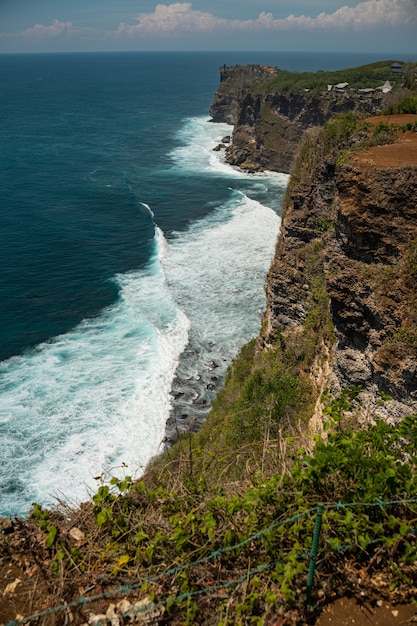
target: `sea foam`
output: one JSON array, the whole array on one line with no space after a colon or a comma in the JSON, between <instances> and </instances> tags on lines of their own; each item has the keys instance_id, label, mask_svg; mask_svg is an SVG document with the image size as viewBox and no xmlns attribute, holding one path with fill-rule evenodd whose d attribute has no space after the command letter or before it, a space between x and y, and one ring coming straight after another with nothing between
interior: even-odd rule
<instances>
[{"instance_id":1,"label":"sea foam","mask_svg":"<svg viewBox=\"0 0 417 626\"><path fill-rule=\"evenodd\" d=\"M170 389L179 357L187 342L189 323L185 315L175 303L166 285L160 257L166 252L166 243L158 228L155 234L155 254L146 271L130 272L115 278L120 287L119 302L104 311L99 317L85 321L72 331L38 347L25 355L12 358L0 365L1 395L0 424L4 447L1 471L1 512L25 514L33 500L49 504L56 496L77 501L86 497L88 490L94 489L94 477L107 470L117 474L121 464L127 464L130 474L139 475L152 455L161 449L171 402Z\"/></svg>"},{"instance_id":2,"label":"sea foam","mask_svg":"<svg viewBox=\"0 0 417 626\"><path fill-rule=\"evenodd\" d=\"M115 474L139 476L152 456L162 449L167 419L174 409L175 415L204 419L216 389L220 386L227 367L241 346L258 332L265 300L263 287L266 273L272 257L279 225L278 209L287 180L286 175L260 174L250 176L227 165L221 153L211 150L231 127L210 123L201 117L186 120L178 138L179 147L169 154L170 166L182 177L193 171L216 179L224 188L223 199L202 218L191 222L186 230L171 233L168 241L158 227L158 208L142 203L154 225L154 253L146 268L113 277L119 288L119 300L95 318L87 319L70 332L0 364L0 429L3 439L3 462L0 468L0 514L26 514L34 500L50 506L58 498L80 503L96 487L96 476Z\"/></svg>"}]
</instances>

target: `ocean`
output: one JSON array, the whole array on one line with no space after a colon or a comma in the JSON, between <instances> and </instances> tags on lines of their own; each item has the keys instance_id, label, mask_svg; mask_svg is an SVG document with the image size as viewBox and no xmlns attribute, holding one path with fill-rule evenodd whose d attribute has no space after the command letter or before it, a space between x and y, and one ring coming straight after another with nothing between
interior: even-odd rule
<instances>
[{"instance_id":1,"label":"ocean","mask_svg":"<svg viewBox=\"0 0 417 626\"><path fill-rule=\"evenodd\" d=\"M350 67L382 58L376 55L286 53L137 53L0 55L1 198L0 263L0 431L2 450L0 469L0 515L27 515L34 501L50 507L60 500L76 504L88 498L97 486L97 477L127 474L138 477L152 458L174 434L166 429L168 417L177 430L195 429L205 418L215 394L222 385L226 371L241 346L258 333L265 303L264 283L279 231L281 204L289 176L278 173L245 174L225 164L223 154L212 150L233 128L210 122L208 112L219 78L220 65L261 63L299 71Z\"/></svg>"}]
</instances>

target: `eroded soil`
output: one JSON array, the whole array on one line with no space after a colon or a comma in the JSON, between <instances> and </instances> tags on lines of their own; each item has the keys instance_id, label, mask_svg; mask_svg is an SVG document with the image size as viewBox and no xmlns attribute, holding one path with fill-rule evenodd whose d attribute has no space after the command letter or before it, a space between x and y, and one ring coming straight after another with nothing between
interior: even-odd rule
<instances>
[{"instance_id":1,"label":"eroded soil","mask_svg":"<svg viewBox=\"0 0 417 626\"><path fill-rule=\"evenodd\" d=\"M417 132L414 131L398 132L393 143L373 147L359 153L355 153L354 159L355 163L365 167L395 168L410 165L417 165ZM366 121L376 125L382 122L388 125L404 125L408 123L415 123L417 119L417 115L411 114L403 114L384 117L379 116L368 118Z\"/></svg>"},{"instance_id":2,"label":"eroded soil","mask_svg":"<svg viewBox=\"0 0 417 626\"><path fill-rule=\"evenodd\" d=\"M326 607L316 623L316 626L349 626L353 625L358 626L391 626L411 624L417 624L417 606L409 604L394 604L380 600L374 603L362 602L354 598L340 598L334 603Z\"/></svg>"}]
</instances>

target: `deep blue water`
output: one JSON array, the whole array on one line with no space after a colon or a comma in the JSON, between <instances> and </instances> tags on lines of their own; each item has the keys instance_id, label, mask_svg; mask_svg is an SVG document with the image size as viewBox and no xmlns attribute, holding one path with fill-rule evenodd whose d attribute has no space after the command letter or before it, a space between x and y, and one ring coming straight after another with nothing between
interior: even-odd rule
<instances>
[{"instance_id":1,"label":"deep blue water","mask_svg":"<svg viewBox=\"0 0 417 626\"><path fill-rule=\"evenodd\" d=\"M0 472L0 514L26 514L33 500L49 503L57 496L81 500L94 483L93 477L127 463L129 473L139 474L151 456L161 449L167 419L174 405L177 414L202 420L227 367L242 344L257 333L264 304L263 286L279 227L279 212L288 177L269 173L249 176L228 167L212 149L231 128L209 123L208 110L218 82L218 67L223 64L263 63L298 70L334 69L374 61L375 55L220 53L134 53L0 56L0 183L1 187L0 272L0 432L4 452Z\"/></svg>"}]
</instances>

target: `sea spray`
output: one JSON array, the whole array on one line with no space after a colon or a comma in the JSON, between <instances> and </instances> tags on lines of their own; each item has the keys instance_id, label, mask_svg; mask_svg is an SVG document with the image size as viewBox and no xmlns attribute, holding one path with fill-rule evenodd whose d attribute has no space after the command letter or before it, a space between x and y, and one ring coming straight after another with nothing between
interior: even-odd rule
<instances>
[{"instance_id":1,"label":"sea spray","mask_svg":"<svg viewBox=\"0 0 417 626\"><path fill-rule=\"evenodd\" d=\"M164 264L168 284L175 300L190 320L189 342L180 360L174 383L174 410L170 420L168 438L175 437L176 431L188 429L191 420L195 429L205 418L215 394L223 383L226 370L242 345L259 332L260 321L265 303L263 286L274 248L275 238L270 234L278 232L279 219L275 212L239 192L233 191L228 202L200 223L194 223L187 232L173 237L170 243L170 252Z\"/></svg>"},{"instance_id":2,"label":"sea spray","mask_svg":"<svg viewBox=\"0 0 417 626\"><path fill-rule=\"evenodd\" d=\"M166 244L159 229L155 233L155 252L147 269L115 277L120 289L119 301L96 318L85 321L72 331L38 347L23 356L15 357L1 364L1 398L0 419L4 449L0 471L2 481L0 508L2 514L25 513L33 501L52 503L55 496L76 501L87 497L88 491L94 489L94 477L105 471L119 474L122 466L127 466L131 474L140 475L149 459L161 448L171 402L170 392L174 373L179 357L187 342L189 321L173 300L165 281L160 262L160 255Z\"/></svg>"},{"instance_id":3,"label":"sea spray","mask_svg":"<svg viewBox=\"0 0 417 626\"><path fill-rule=\"evenodd\" d=\"M57 497L75 502L85 499L96 486L95 478L103 473L140 475L149 459L163 448L168 416L174 414L178 428L186 428L191 416L197 425L206 415L215 393L222 383L226 369L242 344L257 333L264 304L263 284L274 248L279 225L278 211L287 180L287 176L268 173L249 176L226 165L223 155L210 150L227 128L192 117L181 127L190 135L188 140L179 131L177 141L181 144L187 142L188 152L182 145L169 153L170 166L166 171L180 182L190 176L209 180L220 198L198 215L206 200L195 188L191 204L197 208L194 219L189 211L188 227L165 234L158 225L161 210L160 204L138 200L138 205L154 226L153 254L144 268L115 275L114 280L119 294L116 302L94 318L88 318L71 331L1 364L2 398L0 409L0 426L6 446L1 473L0 509L3 514L26 514L34 500L53 505ZM181 195L172 198L171 214L183 214Z\"/></svg>"}]
</instances>

